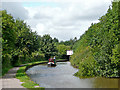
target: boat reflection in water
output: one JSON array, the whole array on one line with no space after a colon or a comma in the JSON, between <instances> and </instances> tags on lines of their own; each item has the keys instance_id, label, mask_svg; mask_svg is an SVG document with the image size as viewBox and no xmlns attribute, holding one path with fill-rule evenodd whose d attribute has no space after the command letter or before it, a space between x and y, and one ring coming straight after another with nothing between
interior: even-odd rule
<instances>
[{"instance_id":1,"label":"boat reflection in water","mask_svg":"<svg viewBox=\"0 0 120 90\"><path fill-rule=\"evenodd\" d=\"M56 63L52 62L48 62L48 67L51 67L54 66L52 67L56 66Z\"/></svg>"}]
</instances>

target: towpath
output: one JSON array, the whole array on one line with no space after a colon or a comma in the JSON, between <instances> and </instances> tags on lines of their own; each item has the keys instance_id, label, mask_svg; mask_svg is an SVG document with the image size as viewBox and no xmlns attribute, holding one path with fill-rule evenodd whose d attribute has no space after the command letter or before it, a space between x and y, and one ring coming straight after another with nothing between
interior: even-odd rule
<instances>
[{"instance_id":1,"label":"towpath","mask_svg":"<svg viewBox=\"0 0 120 90\"><path fill-rule=\"evenodd\" d=\"M22 82L20 82L20 80L15 78L16 76L17 71L19 68L20 67L15 67L11 69L10 69L6 75L5 75L1 78L0 79L0 90L3 88L17 88L15 89L20 88L23 90L23 89L26 90L28 90L22 86L21 87Z\"/></svg>"}]
</instances>

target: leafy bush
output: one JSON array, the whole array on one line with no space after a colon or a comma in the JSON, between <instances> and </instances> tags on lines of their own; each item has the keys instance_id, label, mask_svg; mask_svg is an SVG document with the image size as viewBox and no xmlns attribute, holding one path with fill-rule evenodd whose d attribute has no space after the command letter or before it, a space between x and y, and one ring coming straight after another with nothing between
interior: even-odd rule
<instances>
[{"instance_id":1,"label":"leafy bush","mask_svg":"<svg viewBox=\"0 0 120 90\"><path fill-rule=\"evenodd\" d=\"M45 55L39 52L33 52L32 55L32 57L34 61L38 61L45 60Z\"/></svg>"},{"instance_id":2,"label":"leafy bush","mask_svg":"<svg viewBox=\"0 0 120 90\"><path fill-rule=\"evenodd\" d=\"M67 50L70 50L70 46L67 46L63 44L59 44L61 45L57 45L58 55L57 53L58 57L56 58L65 59L67 58L67 54L66 56L67 52L66 54Z\"/></svg>"},{"instance_id":3,"label":"leafy bush","mask_svg":"<svg viewBox=\"0 0 120 90\"><path fill-rule=\"evenodd\" d=\"M7 55L2 56L2 75L3 75L7 72L8 72L9 69L12 68L11 62L12 58L13 57L9 54L5 54Z\"/></svg>"},{"instance_id":4,"label":"leafy bush","mask_svg":"<svg viewBox=\"0 0 120 90\"><path fill-rule=\"evenodd\" d=\"M119 71L120 71L120 35L120 26L119 22L120 14L117 12L120 11L120 2L113 2L112 5L112 9L110 6L106 14L99 19L101 21L95 24L91 24L91 25L88 30L88 31L84 32L86 33L82 35L80 39L73 47L75 53L73 55L71 59L72 66L73 65L74 65L78 66L80 70L79 71L77 74L79 76L85 76L83 77L90 76L95 76L112 77L120 77Z\"/></svg>"}]
</instances>

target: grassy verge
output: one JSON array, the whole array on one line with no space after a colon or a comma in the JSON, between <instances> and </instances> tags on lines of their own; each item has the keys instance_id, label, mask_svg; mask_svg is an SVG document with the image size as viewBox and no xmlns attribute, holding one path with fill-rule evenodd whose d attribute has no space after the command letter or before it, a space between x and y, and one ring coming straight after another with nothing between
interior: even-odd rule
<instances>
[{"instance_id":1,"label":"grassy verge","mask_svg":"<svg viewBox=\"0 0 120 90\"><path fill-rule=\"evenodd\" d=\"M56 59L57 63L58 62L66 61L68 59Z\"/></svg>"},{"instance_id":2,"label":"grassy verge","mask_svg":"<svg viewBox=\"0 0 120 90\"><path fill-rule=\"evenodd\" d=\"M2 76L0 74L0 78L1 77L5 75L12 67L13 69L13 66L10 66L8 67L3 68L2 66Z\"/></svg>"},{"instance_id":3,"label":"grassy verge","mask_svg":"<svg viewBox=\"0 0 120 90\"><path fill-rule=\"evenodd\" d=\"M41 62L36 62L27 64L19 68L18 72L17 70L16 78L20 80L22 82L23 82L21 85L26 88L32 89L33 90L33 88L36 88L34 87L38 88L40 90L44 90L44 88L43 87L35 87L38 86L40 85L35 83L36 82L31 81L31 80L26 73L25 70L28 66L35 64L46 62L47 61L39 61ZM35 89L35 90L36 90L37 89Z\"/></svg>"},{"instance_id":4,"label":"grassy verge","mask_svg":"<svg viewBox=\"0 0 120 90\"><path fill-rule=\"evenodd\" d=\"M57 59L56 60L60 61L63 60L67 60L65 59Z\"/></svg>"}]
</instances>

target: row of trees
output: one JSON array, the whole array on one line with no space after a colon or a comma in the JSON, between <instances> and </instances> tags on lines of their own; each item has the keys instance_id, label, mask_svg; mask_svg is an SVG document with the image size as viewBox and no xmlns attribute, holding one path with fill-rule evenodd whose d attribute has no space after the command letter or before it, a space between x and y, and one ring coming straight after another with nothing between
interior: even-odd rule
<instances>
[{"instance_id":1,"label":"row of trees","mask_svg":"<svg viewBox=\"0 0 120 90\"><path fill-rule=\"evenodd\" d=\"M63 44L67 46L71 46L71 49L75 43L76 41L77 43L77 37L73 38L75 39L71 39L67 41L61 41L60 44Z\"/></svg>"},{"instance_id":2,"label":"row of trees","mask_svg":"<svg viewBox=\"0 0 120 90\"><path fill-rule=\"evenodd\" d=\"M80 39L73 47L75 53L74 54L71 59L72 65L77 65L80 69L78 73L76 73L76 75L81 76L87 77L88 76L97 76L114 77L120 77L120 20L120 2L113 2L111 8L110 6L106 14L99 19L99 23L93 24L91 24L91 25L87 31L86 31L84 35L82 35Z\"/></svg>"},{"instance_id":3,"label":"row of trees","mask_svg":"<svg viewBox=\"0 0 120 90\"><path fill-rule=\"evenodd\" d=\"M44 36L37 35L37 33L32 31L29 25L27 25L24 21L19 19L14 19L9 13L8 15L6 10L2 10L4 11L0 11L1 14L2 12L2 16L0 16L0 20L2 20L1 27L2 31L2 33L0 29L0 33L2 36L1 35L0 40L2 43L2 47L0 47L2 50L2 68L3 74L7 72L9 68L13 67L11 66L16 66L22 64L22 63L35 62L33 61L47 60L52 56L56 55L58 59L59 58L66 58L66 50L69 50L71 45L70 44L66 44L66 42L59 43L59 40L57 38L53 38L49 35L42 35Z\"/></svg>"},{"instance_id":4,"label":"row of trees","mask_svg":"<svg viewBox=\"0 0 120 90\"><path fill-rule=\"evenodd\" d=\"M30 59L34 59L34 61L37 61L38 58L36 57L41 57L42 60L44 58L44 54L40 52L38 53L35 52L38 51L40 47L39 45L40 41L39 42L39 37L36 32L32 32L32 31L28 25L22 20L18 19L14 19L10 14L6 14L8 13L4 10L5 11L0 11L1 14L2 12L2 17L0 17L0 18L2 21L2 67L3 75L11 66L15 66L18 65L22 63L31 62L32 60Z\"/></svg>"}]
</instances>

